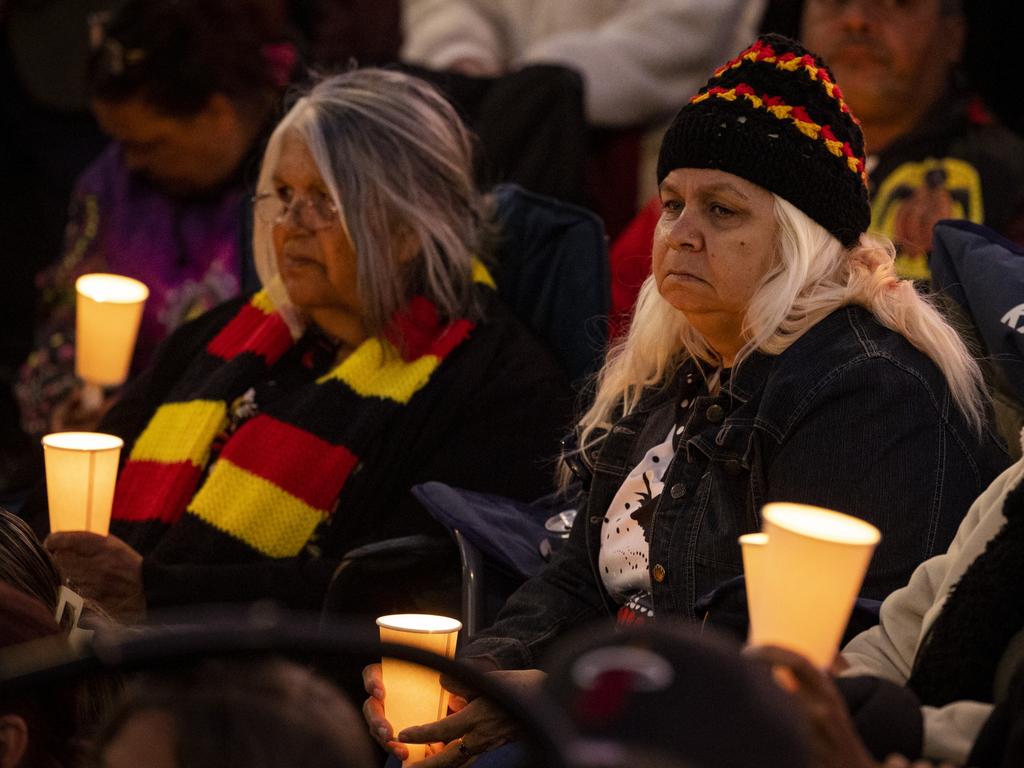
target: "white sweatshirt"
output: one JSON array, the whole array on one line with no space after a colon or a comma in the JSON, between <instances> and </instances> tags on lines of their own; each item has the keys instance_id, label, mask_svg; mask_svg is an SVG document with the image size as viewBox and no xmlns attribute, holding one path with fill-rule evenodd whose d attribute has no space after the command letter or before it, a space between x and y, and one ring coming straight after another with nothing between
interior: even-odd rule
<instances>
[{"instance_id":1,"label":"white sweatshirt","mask_svg":"<svg viewBox=\"0 0 1024 768\"><path fill-rule=\"evenodd\" d=\"M526 64L547 63L560 64L577 70L584 77L587 118L594 124L608 126L640 125L671 117L704 84L717 66L752 42L767 0L402 0L403 60L436 69L447 69L460 60L473 60L490 74L501 74Z\"/></svg>"}]
</instances>

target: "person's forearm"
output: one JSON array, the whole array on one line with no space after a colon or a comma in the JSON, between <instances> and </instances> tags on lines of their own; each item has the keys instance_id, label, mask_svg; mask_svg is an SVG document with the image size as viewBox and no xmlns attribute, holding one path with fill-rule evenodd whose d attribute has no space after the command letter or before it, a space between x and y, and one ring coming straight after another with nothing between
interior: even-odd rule
<instances>
[{"instance_id":1,"label":"person's forearm","mask_svg":"<svg viewBox=\"0 0 1024 768\"><path fill-rule=\"evenodd\" d=\"M592 578L585 581L568 578L555 563L543 573L525 583L508 601L493 625L479 634L460 652L460 657L487 659L501 669L525 669L537 666L539 657L552 641L571 629L606 614L600 594L592 583Z\"/></svg>"}]
</instances>

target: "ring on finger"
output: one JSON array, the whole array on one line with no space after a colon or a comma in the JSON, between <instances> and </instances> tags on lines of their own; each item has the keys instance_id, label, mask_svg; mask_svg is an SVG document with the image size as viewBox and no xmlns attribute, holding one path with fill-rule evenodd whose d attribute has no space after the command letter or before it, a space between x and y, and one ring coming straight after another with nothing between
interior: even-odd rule
<instances>
[{"instance_id":1,"label":"ring on finger","mask_svg":"<svg viewBox=\"0 0 1024 768\"><path fill-rule=\"evenodd\" d=\"M472 757L473 755L465 744L464 737L460 737L457 744L457 748L460 754L465 757Z\"/></svg>"}]
</instances>

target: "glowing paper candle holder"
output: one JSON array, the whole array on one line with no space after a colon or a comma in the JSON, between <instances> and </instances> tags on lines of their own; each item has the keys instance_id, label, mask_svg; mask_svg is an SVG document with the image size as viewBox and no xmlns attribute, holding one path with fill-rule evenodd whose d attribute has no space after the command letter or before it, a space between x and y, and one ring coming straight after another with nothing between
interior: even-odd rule
<instances>
[{"instance_id":1,"label":"glowing paper candle holder","mask_svg":"<svg viewBox=\"0 0 1024 768\"><path fill-rule=\"evenodd\" d=\"M433 722L445 716L447 712L446 697L440 682L440 673L427 667L384 656L382 660L382 674L385 693L385 714L396 734L408 727ZM416 647L449 658L454 656L458 633L462 626L459 621L447 617L423 614L397 614L377 618L382 642ZM424 760L426 744L406 744L410 755L405 765Z\"/></svg>"},{"instance_id":2,"label":"glowing paper candle holder","mask_svg":"<svg viewBox=\"0 0 1024 768\"><path fill-rule=\"evenodd\" d=\"M758 632L762 623L760 616L771 599L771 595L766 593L765 587L766 551L768 544L768 535L764 533L753 533L740 536L738 540L741 547L749 621L749 642L756 644L761 642Z\"/></svg>"},{"instance_id":3,"label":"glowing paper candle holder","mask_svg":"<svg viewBox=\"0 0 1024 768\"><path fill-rule=\"evenodd\" d=\"M44 456L51 531L88 531L107 536L120 453L123 444L122 438L102 433L75 432L52 433L43 437Z\"/></svg>"},{"instance_id":4,"label":"glowing paper candle holder","mask_svg":"<svg viewBox=\"0 0 1024 768\"><path fill-rule=\"evenodd\" d=\"M769 503L763 508L764 530L769 539L765 551L764 589L765 607L758 610L758 641L763 644L776 644L803 654L819 667L826 668L832 663L874 550L881 537L879 530L861 519L833 511L807 505L787 503Z\"/></svg>"},{"instance_id":5,"label":"glowing paper candle holder","mask_svg":"<svg viewBox=\"0 0 1024 768\"><path fill-rule=\"evenodd\" d=\"M83 407L88 411L96 410L102 400L101 387L121 385L127 377L145 302L149 294L147 285L131 278L112 274L94 273L79 277L76 282L76 375L88 384L83 394Z\"/></svg>"}]
</instances>

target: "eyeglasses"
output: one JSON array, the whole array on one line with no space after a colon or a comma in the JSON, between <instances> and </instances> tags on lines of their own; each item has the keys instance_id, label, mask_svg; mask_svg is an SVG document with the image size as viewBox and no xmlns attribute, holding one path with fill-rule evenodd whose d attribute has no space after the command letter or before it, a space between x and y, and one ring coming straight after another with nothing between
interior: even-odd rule
<instances>
[{"instance_id":1,"label":"eyeglasses","mask_svg":"<svg viewBox=\"0 0 1024 768\"><path fill-rule=\"evenodd\" d=\"M285 200L276 192L256 194L253 198L253 208L256 219L265 224L274 225L282 223L290 213L294 213L298 224L308 230L317 231L333 227L340 222L339 210L330 197L323 193L314 193L310 196L294 197L290 200Z\"/></svg>"}]
</instances>

